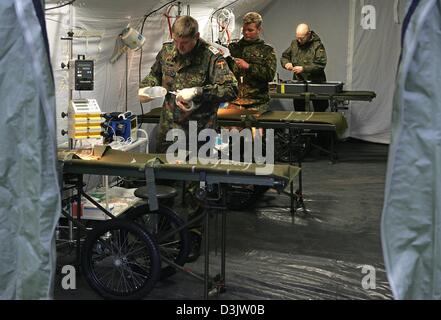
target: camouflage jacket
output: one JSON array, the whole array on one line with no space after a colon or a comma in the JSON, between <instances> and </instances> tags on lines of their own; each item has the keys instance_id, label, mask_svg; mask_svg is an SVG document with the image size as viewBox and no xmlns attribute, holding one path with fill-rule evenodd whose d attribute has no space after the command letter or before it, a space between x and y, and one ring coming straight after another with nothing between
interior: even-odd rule
<instances>
[{"instance_id":1,"label":"camouflage jacket","mask_svg":"<svg viewBox=\"0 0 441 320\"><path fill-rule=\"evenodd\" d=\"M186 130L188 126L188 121L197 121L199 130L209 127L214 127L217 117L217 111L220 103L236 99L238 89L237 82L225 60L216 48L209 46L204 40L200 39L193 50L186 55L180 55L172 43L165 43L156 57L156 61L151 68L150 74L142 80L140 87L153 86L164 86L169 92L185 88L202 87L202 95L197 97L193 101L195 105L193 111L185 114L175 105L175 95L168 93L165 98L161 114L158 141L165 141L165 133L172 128L181 128Z\"/></svg>"},{"instance_id":2,"label":"camouflage jacket","mask_svg":"<svg viewBox=\"0 0 441 320\"><path fill-rule=\"evenodd\" d=\"M303 45L298 44L297 40L292 41L291 45L282 53L281 62L282 67L283 67L290 62L295 66L301 66L305 69L299 78L294 73L294 79L301 80L309 80L313 82L322 82L326 81L326 78L324 70L327 63L327 58L325 49L319 36L311 30L311 39Z\"/></svg>"},{"instance_id":3,"label":"camouflage jacket","mask_svg":"<svg viewBox=\"0 0 441 320\"><path fill-rule=\"evenodd\" d=\"M269 98L268 91L268 82L274 81L277 65L277 60L274 48L260 39L255 41L247 41L242 38L239 42L234 42L229 45L229 49L232 57L236 58L240 58L246 61L251 67L247 70L239 69L232 58L226 58L230 67L239 83L239 98L256 100L256 104L252 106L265 111L268 107Z\"/></svg>"}]
</instances>

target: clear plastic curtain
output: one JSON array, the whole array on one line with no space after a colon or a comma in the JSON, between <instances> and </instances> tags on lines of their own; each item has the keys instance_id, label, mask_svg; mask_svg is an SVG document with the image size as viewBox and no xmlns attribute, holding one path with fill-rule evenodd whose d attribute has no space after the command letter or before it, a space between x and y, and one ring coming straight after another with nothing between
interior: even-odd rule
<instances>
[{"instance_id":1,"label":"clear plastic curtain","mask_svg":"<svg viewBox=\"0 0 441 320\"><path fill-rule=\"evenodd\" d=\"M441 81L441 43L440 39L441 29L441 0L418 1L414 0L403 23L405 33L400 65L397 76L392 118L392 139L390 148L382 223L382 238L386 269L395 299L441 299L441 199L440 195L441 185L441 97L440 85Z\"/></svg>"},{"instance_id":2,"label":"clear plastic curtain","mask_svg":"<svg viewBox=\"0 0 441 320\"><path fill-rule=\"evenodd\" d=\"M0 133L2 137L0 145L2 152L0 160L0 299L48 299L52 297L55 271L55 229L60 211L60 201L58 175L56 168L55 119L55 110L54 87L45 38L44 20L41 16L43 12L40 1L20 0L2 0L0 4L0 38L2 42L0 49L0 92L1 100Z\"/></svg>"}]
</instances>

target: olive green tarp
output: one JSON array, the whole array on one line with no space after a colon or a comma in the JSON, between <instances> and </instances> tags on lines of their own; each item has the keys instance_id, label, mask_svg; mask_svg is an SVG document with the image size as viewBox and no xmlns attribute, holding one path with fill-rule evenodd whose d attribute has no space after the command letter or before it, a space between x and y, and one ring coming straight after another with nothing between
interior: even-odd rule
<instances>
[{"instance_id":1,"label":"olive green tarp","mask_svg":"<svg viewBox=\"0 0 441 320\"><path fill-rule=\"evenodd\" d=\"M65 173L89 174L121 176L144 177L146 168L153 168L157 178L164 178L165 175L171 176L175 180L199 180L199 173L203 172L209 174L217 175L217 180L221 182L231 181L232 177L239 179L243 179L244 183L249 183L244 178L252 178L256 184L268 184L272 181L282 187L287 186L298 175L300 168L289 165L271 165L272 171L267 174L257 174L258 169L262 169L266 166L252 163L243 163L228 161L227 164L220 160L213 164L201 164L200 159L197 164L187 163L168 163L165 154L146 154L120 151L107 148L95 148L94 153L100 159L92 160L81 159L75 151L59 150L58 155L59 162L62 166Z\"/></svg>"},{"instance_id":2,"label":"olive green tarp","mask_svg":"<svg viewBox=\"0 0 441 320\"><path fill-rule=\"evenodd\" d=\"M240 125L241 122L245 126L257 126L260 124L268 123L273 123L275 127L279 127L285 124L309 124L326 125L331 129L336 132L337 136L341 138L348 126L346 120L342 114L337 112L310 112L270 111L260 114L252 111L228 109L219 109L218 114L219 125L224 125L226 121L230 125ZM141 116L139 116L140 122L159 122L161 108L156 108ZM237 121L238 123L230 123L230 121Z\"/></svg>"}]
</instances>

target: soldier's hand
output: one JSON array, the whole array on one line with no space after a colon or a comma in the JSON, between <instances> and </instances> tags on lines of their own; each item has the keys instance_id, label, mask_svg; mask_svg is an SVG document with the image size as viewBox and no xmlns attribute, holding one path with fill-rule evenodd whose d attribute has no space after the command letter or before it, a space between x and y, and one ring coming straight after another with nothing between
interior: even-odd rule
<instances>
[{"instance_id":1,"label":"soldier's hand","mask_svg":"<svg viewBox=\"0 0 441 320\"><path fill-rule=\"evenodd\" d=\"M178 107L185 112L189 112L190 111L194 108L194 104L192 101L197 95L201 94L202 90L202 88L198 87L194 87L192 88L187 88L179 90L177 90L176 94L176 98L175 100Z\"/></svg>"},{"instance_id":2,"label":"soldier's hand","mask_svg":"<svg viewBox=\"0 0 441 320\"><path fill-rule=\"evenodd\" d=\"M194 107L194 103L193 101L185 102L181 100L177 100L176 98L176 104L179 108L180 109L184 112L188 112L192 111Z\"/></svg>"},{"instance_id":3,"label":"soldier's hand","mask_svg":"<svg viewBox=\"0 0 441 320\"><path fill-rule=\"evenodd\" d=\"M241 69L245 69L245 70L249 69L249 64L244 60L240 58L234 58L236 65Z\"/></svg>"},{"instance_id":4,"label":"soldier's hand","mask_svg":"<svg viewBox=\"0 0 441 320\"><path fill-rule=\"evenodd\" d=\"M191 88L187 88L179 90L177 90L176 101L180 101L187 102L191 101L197 96L199 91L200 91L198 87L195 87Z\"/></svg>"},{"instance_id":5,"label":"soldier's hand","mask_svg":"<svg viewBox=\"0 0 441 320\"><path fill-rule=\"evenodd\" d=\"M292 63L289 63L285 64L284 68L290 71L294 70L293 69L293 67Z\"/></svg>"},{"instance_id":6,"label":"soldier's hand","mask_svg":"<svg viewBox=\"0 0 441 320\"><path fill-rule=\"evenodd\" d=\"M145 87L140 89L139 89L138 93L139 101L142 103L146 103L152 101L154 98L145 93L144 89L145 90L151 87Z\"/></svg>"},{"instance_id":7,"label":"soldier's hand","mask_svg":"<svg viewBox=\"0 0 441 320\"><path fill-rule=\"evenodd\" d=\"M304 69L302 66L295 66L293 69L293 70L295 74L299 74L303 73Z\"/></svg>"}]
</instances>

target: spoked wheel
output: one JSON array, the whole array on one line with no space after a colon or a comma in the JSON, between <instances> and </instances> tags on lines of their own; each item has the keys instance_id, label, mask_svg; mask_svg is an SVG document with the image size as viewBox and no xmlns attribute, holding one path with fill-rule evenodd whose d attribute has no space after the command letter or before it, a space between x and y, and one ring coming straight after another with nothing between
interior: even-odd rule
<instances>
[{"instance_id":1,"label":"spoked wheel","mask_svg":"<svg viewBox=\"0 0 441 320\"><path fill-rule=\"evenodd\" d=\"M227 198L227 203L228 209L239 211L246 210L253 208L256 203L269 188L268 186L250 185L232 185L228 187Z\"/></svg>"},{"instance_id":2,"label":"spoked wheel","mask_svg":"<svg viewBox=\"0 0 441 320\"><path fill-rule=\"evenodd\" d=\"M124 213L124 217L134 221L148 230L154 237L159 248L161 259L161 273L160 278L163 279L175 273L175 268L166 261L168 260L180 266L183 266L190 251L190 240L188 230L184 225L184 221L172 210L166 206L160 205L158 211L150 212L148 204L143 204L132 208Z\"/></svg>"},{"instance_id":3,"label":"spoked wheel","mask_svg":"<svg viewBox=\"0 0 441 320\"><path fill-rule=\"evenodd\" d=\"M92 288L104 298L125 300L126 299L139 299L147 295L153 288L160 276L160 261L159 250L152 236L140 226L133 222L122 219L112 219L98 224L88 235L84 244L82 252L82 269L87 281Z\"/></svg>"},{"instance_id":4,"label":"spoked wheel","mask_svg":"<svg viewBox=\"0 0 441 320\"><path fill-rule=\"evenodd\" d=\"M290 162L290 152L292 152L292 157L291 161L296 162L303 159L311 150L311 145L310 136L304 136L297 134L293 137L291 136L292 134L284 129L279 129L275 131L275 153L277 161L286 162Z\"/></svg>"}]
</instances>

